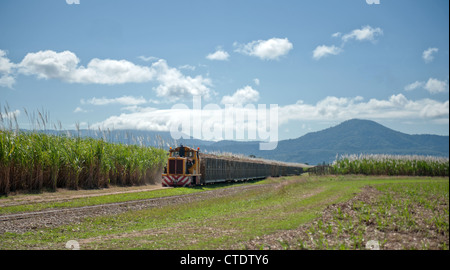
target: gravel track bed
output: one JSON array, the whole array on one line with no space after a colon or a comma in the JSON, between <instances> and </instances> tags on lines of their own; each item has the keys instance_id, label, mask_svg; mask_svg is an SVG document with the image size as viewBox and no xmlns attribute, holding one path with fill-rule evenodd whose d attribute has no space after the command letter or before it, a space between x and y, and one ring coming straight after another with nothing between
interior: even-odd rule
<instances>
[{"instance_id":1,"label":"gravel track bed","mask_svg":"<svg viewBox=\"0 0 450 270\"><path fill-rule=\"evenodd\" d=\"M134 211L157 207L161 207L174 204L188 203L204 199L228 196L235 194L239 192L267 187L269 184L261 185L240 186L201 192L190 194L141 200L90 206L71 208L54 209L16 214L0 215L0 235L6 232L21 233L36 230L40 228L44 228L57 227L63 225L81 222L84 218L106 215L114 215L130 211Z\"/></svg>"}]
</instances>

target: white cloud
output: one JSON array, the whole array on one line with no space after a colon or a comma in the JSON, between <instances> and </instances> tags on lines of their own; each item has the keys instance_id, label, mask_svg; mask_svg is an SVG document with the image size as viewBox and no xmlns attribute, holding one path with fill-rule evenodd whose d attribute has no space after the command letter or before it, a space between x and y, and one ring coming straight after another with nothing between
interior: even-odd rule
<instances>
[{"instance_id":1,"label":"white cloud","mask_svg":"<svg viewBox=\"0 0 450 270\"><path fill-rule=\"evenodd\" d=\"M256 78L252 81L254 81L255 85L259 86L260 84L260 80L257 78Z\"/></svg>"},{"instance_id":2,"label":"white cloud","mask_svg":"<svg viewBox=\"0 0 450 270\"><path fill-rule=\"evenodd\" d=\"M183 119L188 115L188 118L190 115L188 110L184 111L167 109L159 110L152 109L144 110L146 109L128 113L123 113L117 116L112 116L101 122L96 123L92 125L95 128L99 127L103 129L111 128L118 129L133 129L146 130L165 131L169 131L172 122Z\"/></svg>"},{"instance_id":3,"label":"white cloud","mask_svg":"<svg viewBox=\"0 0 450 270\"><path fill-rule=\"evenodd\" d=\"M340 32L335 32L337 33L333 33L332 36L332 37L336 38L341 36L343 34Z\"/></svg>"},{"instance_id":4,"label":"white cloud","mask_svg":"<svg viewBox=\"0 0 450 270\"><path fill-rule=\"evenodd\" d=\"M98 59L93 59L88 63L87 68L80 67L74 71L68 82L85 83L108 84L139 83L151 81L155 75L154 71L150 68L145 66L139 66L125 60L112 60L108 59L104 60Z\"/></svg>"},{"instance_id":5,"label":"white cloud","mask_svg":"<svg viewBox=\"0 0 450 270\"><path fill-rule=\"evenodd\" d=\"M223 61L228 60L229 56L230 56L227 52L220 49L215 52L207 55L206 58L210 60L216 60Z\"/></svg>"},{"instance_id":6,"label":"white cloud","mask_svg":"<svg viewBox=\"0 0 450 270\"><path fill-rule=\"evenodd\" d=\"M81 108L82 107L78 107L72 112L77 113L83 112L83 113L88 111Z\"/></svg>"},{"instance_id":7,"label":"white cloud","mask_svg":"<svg viewBox=\"0 0 450 270\"><path fill-rule=\"evenodd\" d=\"M343 48L346 43L351 40L364 41L369 41L376 42L376 36L384 34L382 28L374 28L370 26L365 26L360 29L353 30L349 33L343 35L341 32L337 32L330 35L334 38L339 38L340 36L342 41L340 47L334 45L328 46L324 45L318 46L314 49L313 54L314 59L318 60L329 55L337 55L343 52Z\"/></svg>"},{"instance_id":8,"label":"white cloud","mask_svg":"<svg viewBox=\"0 0 450 270\"><path fill-rule=\"evenodd\" d=\"M142 60L143 61L147 62L151 62L159 60L159 58L151 56L139 56L138 58Z\"/></svg>"},{"instance_id":9,"label":"white cloud","mask_svg":"<svg viewBox=\"0 0 450 270\"><path fill-rule=\"evenodd\" d=\"M234 46L238 48L235 51L240 53L257 57L264 60L274 60L278 59L282 56L286 55L293 48L293 44L286 38L282 39L278 38L273 38L268 40L261 40L253 41L249 43L245 44L237 44L235 41Z\"/></svg>"},{"instance_id":10,"label":"white cloud","mask_svg":"<svg viewBox=\"0 0 450 270\"><path fill-rule=\"evenodd\" d=\"M10 62L10 61L6 56L6 51L4 51L0 49L0 87L5 87L12 88L12 87L15 82L15 78L11 75L13 72L14 67L15 69L15 64Z\"/></svg>"},{"instance_id":11,"label":"white cloud","mask_svg":"<svg viewBox=\"0 0 450 270\"><path fill-rule=\"evenodd\" d=\"M20 110L17 110L17 109L13 111L6 111L2 113L1 111L0 114L1 118L5 120L6 119L11 119L9 120L17 119L20 115Z\"/></svg>"},{"instance_id":12,"label":"white cloud","mask_svg":"<svg viewBox=\"0 0 450 270\"><path fill-rule=\"evenodd\" d=\"M243 139L247 136L250 139L259 139L264 140L268 139L267 135L265 123L256 122L257 118L262 116L256 106L252 104L248 104L244 107L236 106L226 106L224 110L218 104L207 104L198 109L191 109L186 106L175 106L170 109L151 109L147 110L143 109L121 114L117 116L112 116L105 120L94 124L92 128L98 128L105 129L109 128L120 129L138 129L147 130L172 131L174 126L183 125L181 132L188 134L201 139L211 140L232 139L228 137L231 131L235 139ZM266 115L274 116L265 110ZM274 138L270 132L270 139Z\"/></svg>"},{"instance_id":13,"label":"white cloud","mask_svg":"<svg viewBox=\"0 0 450 270\"><path fill-rule=\"evenodd\" d=\"M407 91L411 91L424 86L424 82L417 81L415 82L410 84L404 87L404 90Z\"/></svg>"},{"instance_id":14,"label":"white cloud","mask_svg":"<svg viewBox=\"0 0 450 270\"><path fill-rule=\"evenodd\" d=\"M302 102L281 107L279 112L280 124L286 123L291 120L342 120L354 118L356 114L359 118L372 119L397 119L424 119L443 120L448 122L449 116L449 101L442 102L429 99L424 99L415 101L407 99L403 94L393 95L386 100L371 99L365 103L361 97L349 98L327 97L314 105L306 104Z\"/></svg>"},{"instance_id":15,"label":"white cloud","mask_svg":"<svg viewBox=\"0 0 450 270\"><path fill-rule=\"evenodd\" d=\"M107 59L103 60L95 58L88 63L87 67L79 66L80 59L71 51L57 52L48 50L46 51L40 51L36 53L28 53L19 65L20 72L29 75L36 75L40 78L49 79L58 79L66 82L75 83L113 84L133 83L146 82L152 80L155 74L149 67L136 65L126 60L115 60Z\"/></svg>"},{"instance_id":16,"label":"white cloud","mask_svg":"<svg viewBox=\"0 0 450 270\"><path fill-rule=\"evenodd\" d=\"M423 52L422 57L426 63L429 63L434 60L434 58L433 53L437 53L438 52L438 48L429 48Z\"/></svg>"},{"instance_id":17,"label":"white cloud","mask_svg":"<svg viewBox=\"0 0 450 270\"><path fill-rule=\"evenodd\" d=\"M126 60L101 59L95 58L90 61L86 67L79 65L80 61L78 57L71 51L58 52L48 50L35 53L28 53L18 65L19 72L28 75L35 75L39 78L46 79L57 79L66 82L73 83L96 84L116 84L133 83L156 82L160 84L153 88L156 92L158 96L166 98L172 102L191 96L198 95L208 98L211 92L209 88L212 84L210 78L203 78L201 75L193 77L184 75L177 69L169 66L164 59L160 59L149 66L140 66ZM10 84L9 78L2 78L0 83L5 84ZM192 71L192 66L184 66L181 68L190 68ZM150 60L149 58L139 57L144 60Z\"/></svg>"},{"instance_id":18,"label":"white cloud","mask_svg":"<svg viewBox=\"0 0 450 270\"><path fill-rule=\"evenodd\" d=\"M431 99L411 100L407 98L402 94L397 94L385 99L371 99L366 101L360 96L350 98L330 96L323 99L314 104L307 104L302 101L287 105L278 107L278 124L282 125L292 121L341 121L350 119L356 116L364 119L381 120L385 119L410 121L417 122L418 118L442 124L449 123L449 100L443 102ZM202 128L195 126L192 119L200 119L202 123L211 122L221 130L229 129L226 114L246 113L250 118L257 117L254 110L244 107L233 106L230 111L217 105L218 109L212 110L205 106L200 110L186 108L167 109L163 110L151 108L141 108L132 112L110 117L104 121L94 124L94 127L122 129L139 129L169 131L172 124L179 122L192 124L192 128ZM242 125L231 127L234 131L245 129L254 132L257 127L248 122ZM233 96L238 96L239 89Z\"/></svg>"},{"instance_id":19,"label":"white cloud","mask_svg":"<svg viewBox=\"0 0 450 270\"><path fill-rule=\"evenodd\" d=\"M72 74L77 68L78 64L80 61L76 55L70 51L58 52L49 50L45 51L40 51L36 53L28 53L24 58L20 64L18 64L21 73L25 74L30 75L34 74L41 78L47 79L52 78L62 79L68 81L72 75Z\"/></svg>"},{"instance_id":20,"label":"white cloud","mask_svg":"<svg viewBox=\"0 0 450 270\"><path fill-rule=\"evenodd\" d=\"M313 58L317 60L328 55L336 55L342 52L342 49L333 45L332 46L320 45L322 46L317 46L315 50L313 52Z\"/></svg>"},{"instance_id":21,"label":"white cloud","mask_svg":"<svg viewBox=\"0 0 450 270\"><path fill-rule=\"evenodd\" d=\"M255 102L258 101L259 97L259 93L256 89L255 91L251 86L246 86L243 88L239 89L231 96L224 96L222 99L221 103L224 104L235 104L242 105Z\"/></svg>"},{"instance_id":22,"label":"white cloud","mask_svg":"<svg viewBox=\"0 0 450 270\"><path fill-rule=\"evenodd\" d=\"M10 62L10 61L6 56L6 51L0 49L0 73L11 73L12 69L14 68L14 64Z\"/></svg>"},{"instance_id":23,"label":"white cloud","mask_svg":"<svg viewBox=\"0 0 450 270\"><path fill-rule=\"evenodd\" d=\"M366 41L366 40L370 41L374 41L376 36L384 34L381 28L373 28L370 26L365 26L360 29L356 29L347 34L343 35L342 38L343 41L346 42L353 39L359 41Z\"/></svg>"},{"instance_id":24,"label":"white cloud","mask_svg":"<svg viewBox=\"0 0 450 270\"><path fill-rule=\"evenodd\" d=\"M196 67L191 65L185 64L187 65L183 65L178 67L179 69L183 69L188 70L195 71Z\"/></svg>"},{"instance_id":25,"label":"white cloud","mask_svg":"<svg viewBox=\"0 0 450 270\"><path fill-rule=\"evenodd\" d=\"M156 80L160 83L154 90L155 90L158 96L168 98L172 101L176 101L180 99L184 99L193 96L202 96L209 99L211 91L209 87L212 85L210 78L204 78L199 75L195 77L186 76L182 74L179 70L172 68L168 66L166 61L162 59L152 64L152 68L155 72L156 76Z\"/></svg>"},{"instance_id":26,"label":"white cloud","mask_svg":"<svg viewBox=\"0 0 450 270\"><path fill-rule=\"evenodd\" d=\"M433 78L429 78L427 82L421 81L417 81L406 86L405 86L404 90L406 91L410 91L414 90L418 88L422 88L426 90L432 94L440 93L442 92L449 91L449 88L448 81L443 81Z\"/></svg>"},{"instance_id":27,"label":"white cloud","mask_svg":"<svg viewBox=\"0 0 450 270\"><path fill-rule=\"evenodd\" d=\"M448 82L446 81L441 81L437 79L431 78L429 78L429 79L425 85L424 88L432 94L439 93L446 91L448 92L449 88Z\"/></svg>"},{"instance_id":28,"label":"white cloud","mask_svg":"<svg viewBox=\"0 0 450 270\"><path fill-rule=\"evenodd\" d=\"M103 105L117 104L124 105L130 105L128 106L135 105L141 105L147 103L147 100L141 96L142 97L135 98L137 97L127 96L121 96L123 97L115 98L104 98L106 97L101 98L97 98L95 97L90 99L86 101L82 100L81 102L82 104Z\"/></svg>"},{"instance_id":29,"label":"white cloud","mask_svg":"<svg viewBox=\"0 0 450 270\"><path fill-rule=\"evenodd\" d=\"M448 100L442 103L443 102L439 102L432 100L427 100L423 106L422 111L421 109L420 115L422 118L433 119L441 119L448 124L449 108L449 102Z\"/></svg>"},{"instance_id":30,"label":"white cloud","mask_svg":"<svg viewBox=\"0 0 450 270\"><path fill-rule=\"evenodd\" d=\"M5 87L12 88L12 87L15 82L15 78L12 76L4 74L5 75L0 76L0 87Z\"/></svg>"}]
</instances>

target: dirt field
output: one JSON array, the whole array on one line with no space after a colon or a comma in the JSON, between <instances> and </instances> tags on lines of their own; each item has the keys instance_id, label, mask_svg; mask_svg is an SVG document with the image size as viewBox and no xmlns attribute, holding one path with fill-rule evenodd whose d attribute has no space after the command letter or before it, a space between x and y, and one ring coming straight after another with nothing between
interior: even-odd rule
<instances>
[{"instance_id":1,"label":"dirt field","mask_svg":"<svg viewBox=\"0 0 450 270\"><path fill-rule=\"evenodd\" d=\"M349 201L339 204L334 204L327 207L323 212L323 216L311 223L305 224L294 230L288 230L265 236L248 242L243 244L249 249L260 249L260 248L277 250L290 249L338 249L342 247L346 249L355 245L355 234L358 238L358 223L363 231L360 242L362 248L369 249L398 250L407 249L442 249L441 243L446 243L447 249L449 244L448 232L442 232L426 223L425 219L430 217L431 213L427 210L420 206L414 209L414 219L419 224L418 228L405 228L393 227L380 230L375 222L371 221L360 224L359 214L354 205L376 205L381 192L370 186L363 188L363 191ZM339 210L339 216L344 217L352 223L348 230L344 230L341 234L336 233L338 225L336 215ZM449 205L441 205L443 209ZM355 250L361 247L355 246ZM342 223L346 222L341 219Z\"/></svg>"}]
</instances>

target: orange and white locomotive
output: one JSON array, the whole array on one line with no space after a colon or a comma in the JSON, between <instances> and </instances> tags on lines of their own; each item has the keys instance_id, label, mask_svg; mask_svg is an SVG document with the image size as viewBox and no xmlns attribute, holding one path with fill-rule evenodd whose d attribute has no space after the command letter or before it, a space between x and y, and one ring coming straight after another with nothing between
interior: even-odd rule
<instances>
[{"instance_id":1,"label":"orange and white locomotive","mask_svg":"<svg viewBox=\"0 0 450 270\"><path fill-rule=\"evenodd\" d=\"M223 157L206 154L201 154L199 148L195 149L181 145L181 146L174 149L170 148L167 164L162 175L162 186L169 187L181 187L233 181L243 181L261 179L272 176L272 177L301 174L303 171L301 164L289 164L281 162L257 159L245 158L237 158Z\"/></svg>"},{"instance_id":2,"label":"orange and white locomotive","mask_svg":"<svg viewBox=\"0 0 450 270\"><path fill-rule=\"evenodd\" d=\"M162 175L162 186L187 186L198 185L201 183L200 164L199 148L195 149L181 145L181 146L174 149L170 148L169 153L168 161L166 166Z\"/></svg>"}]
</instances>

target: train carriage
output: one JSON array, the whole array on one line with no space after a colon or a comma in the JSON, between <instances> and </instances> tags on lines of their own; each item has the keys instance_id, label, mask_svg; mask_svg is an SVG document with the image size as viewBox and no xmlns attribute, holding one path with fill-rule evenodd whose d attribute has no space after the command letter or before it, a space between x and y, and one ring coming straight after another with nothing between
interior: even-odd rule
<instances>
[{"instance_id":1,"label":"train carriage","mask_svg":"<svg viewBox=\"0 0 450 270\"><path fill-rule=\"evenodd\" d=\"M257 160L228 158L211 155L201 154L199 148L195 149L181 145L181 146L174 149L170 148L168 160L167 164L162 175L162 185L168 187L174 187L191 186L232 181L243 181L261 179L268 177L272 177L301 174L303 171L301 165L285 165L279 162Z\"/></svg>"}]
</instances>

